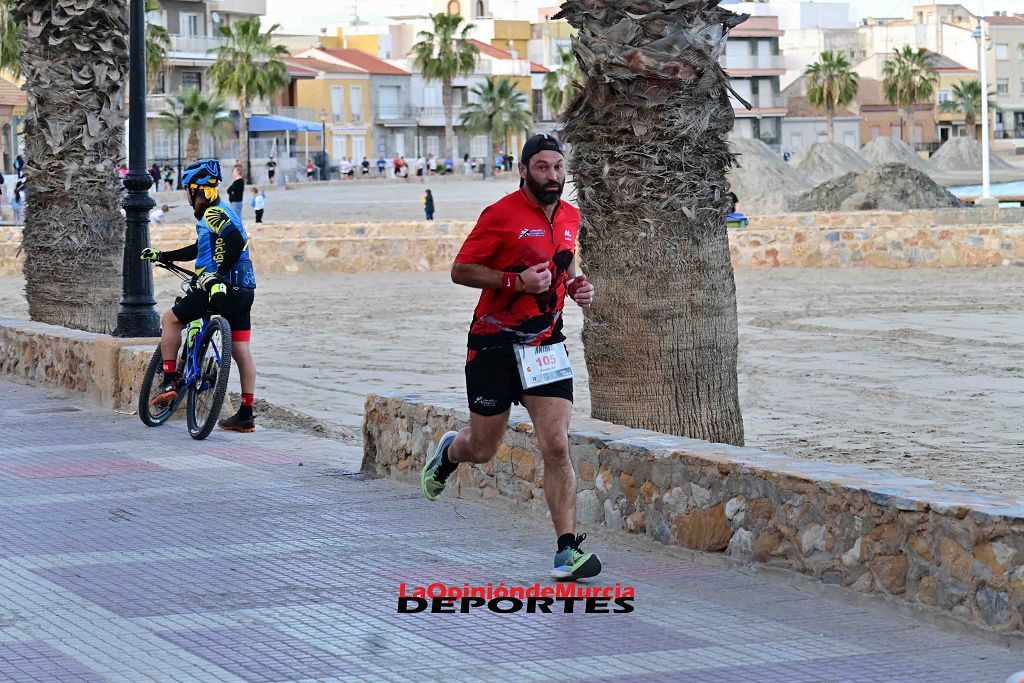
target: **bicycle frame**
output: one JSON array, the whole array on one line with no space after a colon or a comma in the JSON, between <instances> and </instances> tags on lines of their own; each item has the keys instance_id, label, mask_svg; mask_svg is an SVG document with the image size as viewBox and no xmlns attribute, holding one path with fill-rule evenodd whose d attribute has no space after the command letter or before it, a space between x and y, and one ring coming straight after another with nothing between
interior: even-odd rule
<instances>
[{"instance_id":1,"label":"bicycle frame","mask_svg":"<svg viewBox=\"0 0 1024 683\"><path fill-rule=\"evenodd\" d=\"M190 387L201 377L202 371L200 364L199 350L196 342L204 332L210 318L206 314L203 318L192 321L186 325L185 345L184 350L185 363L184 376L184 386ZM196 273L170 263L158 262L155 265L173 273L182 279L183 290L194 290L193 284ZM221 363L221 354L218 345L211 339L210 343L215 355L217 363ZM179 395L179 402L185 392ZM200 386L199 391L206 390Z\"/></svg>"}]
</instances>

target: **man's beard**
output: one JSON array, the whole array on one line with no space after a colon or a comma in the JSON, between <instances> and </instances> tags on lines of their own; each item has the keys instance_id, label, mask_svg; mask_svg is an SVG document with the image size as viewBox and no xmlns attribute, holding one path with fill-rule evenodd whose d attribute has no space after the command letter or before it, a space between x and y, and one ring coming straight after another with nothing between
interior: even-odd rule
<instances>
[{"instance_id":1,"label":"man's beard","mask_svg":"<svg viewBox=\"0 0 1024 683\"><path fill-rule=\"evenodd\" d=\"M553 186L549 188L534 179L531 173L527 172L526 185L541 204L546 205L556 204L559 200L564 188L564 181L557 184L557 190Z\"/></svg>"}]
</instances>

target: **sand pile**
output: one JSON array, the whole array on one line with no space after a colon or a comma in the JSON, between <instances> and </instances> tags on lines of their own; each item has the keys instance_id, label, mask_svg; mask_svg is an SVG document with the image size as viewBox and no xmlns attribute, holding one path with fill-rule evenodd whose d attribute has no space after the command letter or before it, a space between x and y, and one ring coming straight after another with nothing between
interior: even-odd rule
<instances>
[{"instance_id":1,"label":"sand pile","mask_svg":"<svg viewBox=\"0 0 1024 683\"><path fill-rule=\"evenodd\" d=\"M815 183L819 183L839 177L848 173L862 171L868 167L868 163L858 155L856 151L838 143L830 142L817 142L795 154L792 159L793 166Z\"/></svg>"},{"instance_id":2,"label":"sand pile","mask_svg":"<svg viewBox=\"0 0 1024 683\"><path fill-rule=\"evenodd\" d=\"M863 146L860 151L860 156L872 165L881 165L895 163L903 163L923 173L932 174L937 170L929 161L920 156L908 145L901 140L886 136L877 138Z\"/></svg>"},{"instance_id":3,"label":"sand pile","mask_svg":"<svg viewBox=\"0 0 1024 683\"><path fill-rule=\"evenodd\" d=\"M813 187L814 183L801 173L782 160L781 156L760 140L740 138L730 140L731 149L738 154L738 166L729 171L728 179L740 202L740 210L748 215L770 213L780 213L789 210L792 200Z\"/></svg>"},{"instance_id":4,"label":"sand pile","mask_svg":"<svg viewBox=\"0 0 1024 683\"><path fill-rule=\"evenodd\" d=\"M982 151L982 146L979 141L966 137L954 137L946 141L932 156L930 160L939 170L950 172L981 171L983 158ZM992 171L1003 170L1016 170L1014 166L994 155L990 152L990 167Z\"/></svg>"},{"instance_id":5,"label":"sand pile","mask_svg":"<svg viewBox=\"0 0 1024 683\"><path fill-rule=\"evenodd\" d=\"M941 208L962 206L960 200L935 182L927 175L906 164L897 163L872 166L859 173L850 173L819 185L799 198L793 205L794 211L819 211L896 210Z\"/></svg>"}]
</instances>

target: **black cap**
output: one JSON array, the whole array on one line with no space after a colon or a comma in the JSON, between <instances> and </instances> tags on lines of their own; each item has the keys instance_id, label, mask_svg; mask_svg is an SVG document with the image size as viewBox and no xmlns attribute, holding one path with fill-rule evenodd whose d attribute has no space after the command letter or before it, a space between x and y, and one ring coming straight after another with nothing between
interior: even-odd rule
<instances>
[{"instance_id":1,"label":"black cap","mask_svg":"<svg viewBox=\"0 0 1024 683\"><path fill-rule=\"evenodd\" d=\"M533 156L542 151L554 151L563 154L562 144L551 135L545 133L543 134L537 134L529 138L524 145L520 157L520 162L527 165Z\"/></svg>"}]
</instances>

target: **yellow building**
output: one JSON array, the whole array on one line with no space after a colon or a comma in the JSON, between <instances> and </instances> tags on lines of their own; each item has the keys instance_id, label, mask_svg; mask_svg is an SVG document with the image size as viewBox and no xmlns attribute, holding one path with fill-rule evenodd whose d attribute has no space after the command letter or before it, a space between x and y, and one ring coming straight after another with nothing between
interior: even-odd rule
<instances>
[{"instance_id":1,"label":"yellow building","mask_svg":"<svg viewBox=\"0 0 1024 683\"><path fill-rule=\"evenodd\" d=\"M334 164L344 158L353 159L357 163L373 151L370 100L370 76L367 71L354 66L301 56L287 59L291 67L300 67L293 70L293 74L304 73L297 76L294 86L294 107L311 110L320 120L325 122L326 149Z\"/></svg>"},{"instance_id":2,"label":"yellow building","mask_svg":"<svg viewBox=\"0 0 1024 683\"><path fill-rule=\"evenodd\" d=\"M980 112L976 117L975 132L967 130L964 113L955 111L942 111L941 103L952 100L952 87L962 81L976 81L980 79L978 71L964 66L940 54L930 53L932 64L938 77L936 88L936 104L935 115L937 130L937 142L943 142L951 137L964 136L981 138L981 121ZM993 105L990 109L990 137L994 134L996 109ZM994 94L990 99L994 101Z\"/></svg>"}]
</instances>

